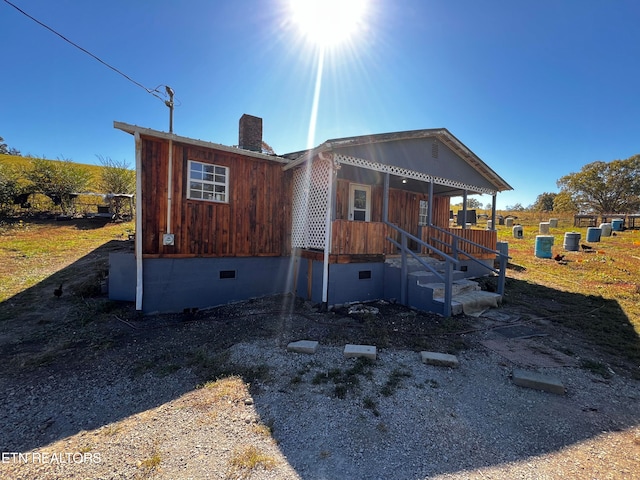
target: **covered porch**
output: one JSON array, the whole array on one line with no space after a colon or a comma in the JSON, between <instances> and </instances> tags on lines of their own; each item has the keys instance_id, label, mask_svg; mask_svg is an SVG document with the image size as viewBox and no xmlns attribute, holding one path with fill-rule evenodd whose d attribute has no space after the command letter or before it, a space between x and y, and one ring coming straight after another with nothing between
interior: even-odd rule
<instances>
[{"instance_id":1,"label":"covered porch","mask_svg":"<svg viewBox=\"0 0 640 480\"><path fill-rule=\"evenodd\" d=\"M465 224L460 227L450 226L450 197L462 197L465 216L467 196L475 194L489 194L492 199L492 225L496 224L495 206L497 189L485 179L477 185L428 173L428 165L408 158L399 160L397 155L388 155L394 149L374 152L374 160L345 154L334 143L326 148L307 152L284 168L294 168L292 247L301 261L310 262L301 274L307 278L307 290L297 293L322 302L327 306L348 301L397 298L403 304L411 305L408 293L416 272L408 266L410 262L421 264L419 268L444 285L444 306L441 313L449 316L453 283L465 272L465 276L498 274L500 291L504 289L504 269L493 268L497 257L506 268L506 257L496 250L497 231L472 228ZM391 258L401 259L392 265L400 267L400 271L390 276L387 266ZM361 280L368 280L368 286L352 287L350 281L362 284ZM459 153L447 148L449 155L459 160ZM429 259L436 259L443 264L436 266ZM473 178L468 171L462 177ZM317 285L321 281L323 286L318 290Z\"/></svg>"}]
</instances>

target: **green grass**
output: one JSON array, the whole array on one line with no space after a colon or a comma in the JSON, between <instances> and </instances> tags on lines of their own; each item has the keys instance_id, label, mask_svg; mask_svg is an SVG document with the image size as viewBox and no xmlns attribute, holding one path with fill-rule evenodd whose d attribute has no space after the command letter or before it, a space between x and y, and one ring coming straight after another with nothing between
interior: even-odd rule
<instances>
[{"instance_id":1,"label":"green grass","mask_svg":"<svg viewBox=\"0 0 640 480\"><path fill-rule=\"evenodd\" d=\"M509 242L510 263L515 267L508 270L505 304L521 304L537 316L547 319L553 323L579 332L582 337L611 355L623 357L640 366L640 230L627 230L589 244L593 249L593 253L564 251L563 245L565 232L577 232L581 234L581 243L587 244L586 239L587 227L573 227L573 216L559 216L551 214L532 214L517 212L524 234L522 239L513 238L512 229L498 225L498 240ZM559 218L558 228L550 228L550 234L554 236L553 255L562 254L566 263L559 263L552 259L542 259L535 256L535 240L539 232L539 223L550 218Z\"/></svg>"},{"instance_id":2,"label":"green grass","mask_svg":"<svg viewBox=\"0 0 640 480\"><path fill-rule=\"evenodd\" d=\"M106 223L94 220L81 219L76 221L58 222L51 220L23 220L12 222L0 222L0 303L28 289L70 266L96 249L112 240L126 239L128 234L134 227L133 222L119 223ZM75 276L76 272L70 270L66 273L70 276Z\"/></svg>"}]
</instances>

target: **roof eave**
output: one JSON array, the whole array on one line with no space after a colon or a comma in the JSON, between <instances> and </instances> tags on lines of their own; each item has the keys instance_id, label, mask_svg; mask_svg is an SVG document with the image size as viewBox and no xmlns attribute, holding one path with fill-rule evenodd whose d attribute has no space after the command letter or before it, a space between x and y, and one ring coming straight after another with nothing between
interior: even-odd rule
<instances>
[{"instance_id":1,"label":"roof eave","mask_svg":"<svg viewBox=\"0 0 640 480\"><path fill-rule=\"evenodd\" d=\"M161 139L169 140L190 145L219 150L227 152L280 163L288 164L290 160L279 156L269 155L258 152L228 146L207 141L180 136L172 133L158 131L148 128L129 124L122 122L114 121L114 128L121 130L132 135L138 132L139 134Z\"/></svg>"}]
</instances>

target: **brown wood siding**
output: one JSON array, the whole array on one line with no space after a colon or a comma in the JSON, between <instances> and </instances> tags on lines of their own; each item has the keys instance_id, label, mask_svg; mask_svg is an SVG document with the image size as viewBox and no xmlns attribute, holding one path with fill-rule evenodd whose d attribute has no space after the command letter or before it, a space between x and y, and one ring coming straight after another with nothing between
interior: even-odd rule
<instances>
[{"instance_id":1,"label":"brown wood siding","mask_svg":"<svg viewBox=\"0 0 640 480\"><path fill-rule=\"evenodd\" d=\"M417 233L420 200L428 200L428 195L390 188L389 197L389 221L414 234ZM335 216L336 220L348 219L349 199L349 180L343 179L337 179L336 186L336 201ZM434 197L432 209L432 223L443 228L449 226L450 199L446 197ZM371 222L382 222L384 188L380 185L371 185Z\"/></svg>"},{"instance_id":2,"label":"brown wood siding","mask_svg":"<svg viewBox=\"0 0 640 480\"><path fill-rule=\"evenodd\" d=\"M396 251L396 247L389 242L385 242L373 244L370 240L366 240L366 247L359 245L352 237L360 232L369 236L373 230L360 226L350 226L336 221L347 221L349 206L349 187L350 181L346 179L336 179L336 203L334 228L340 228L339 232L333 231L332 253L339 254L373 254L392 253ZM418 237L418 227L420 200L428 201L428 195L396 189L389 189L389 209L388 218L391 223ZM449 227L449 219L450 201L449 197L433 197L432 223L443 228ZM371 223L382 222L384 189L382 185L371 185ZM383 238L388 235L400 243L400 234L394 229L385 229ZM410 242L410 248L416 248L415 242ZM366 222L351 222L355 223L368 223ZM363 248L369 250L364 253Z\"/></svg>"},{"instance_id":3,"label":"brown wood siding","mask_svg":"<svg viewBox=\"0 0 640 480\"><path fill-rule=\"evenodd\" d=\"M166 217L167 185L166 166L161 165L159 159L167 156L168 144L157 141L143 139L143 143L141 163L142 197L143 203L142 207L143 213L142 224L143 236L142 243L143 253L159 253L163 233L166 228Z\"/></svg>"},{"instance_id":4,"label":"brown wood siding","mask_svg":"<svg viewBox=\"0 0 640 480\"><path fill-rule=\"evenodd\" d=\"M175 246L162 246L162 235L166 230L167 194L168 142L143 137L142 161L143 239L143 252L148 255L163 256L280 256L290 254L291 202L291 172L282 172L282 164L231 153L175 143L173 149L171 229L175 236ZM222 203L187 199L188 185L188 159L228 167L229 203Z\"/></svg>"},{"instance_id":5,"label":"brown wood siding","mask_svg":"<svg viewBox=\"0 0 640 480\"><path fill-rule=\"evenodd\" d=\"M387 226L379 222L368 222L341 220L337 220L332 223L332 242L331 254L338 255L371 255L384 253Z\"/></svg>"},{"instance_id":6,"label":"brown wood siding","mask_svg":"<svg viewBox=\"0 0 640 480\"><path fill-rule=\"evenodd\" d=\"M432 216L432 224L439 227L444 228L449 228L450 201L450 197L433 197Z\"/></svg>"}]
</instances>

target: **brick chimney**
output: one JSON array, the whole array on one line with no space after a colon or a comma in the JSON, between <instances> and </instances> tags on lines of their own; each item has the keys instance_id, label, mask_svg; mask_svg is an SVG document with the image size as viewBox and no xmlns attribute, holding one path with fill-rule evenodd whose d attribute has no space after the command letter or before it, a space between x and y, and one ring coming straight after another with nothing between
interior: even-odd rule
<instances>
[{"instance_id":1,"label":"brick chimney","mask_svg":"<svg viewBox=\"0 0 640 480\"><path fill-rule=\"evenodd\" d=\"M262 152L262 119L248 114L243 114L239 122L239 148L257 152Z\"/></svg>"}]
</instances>

